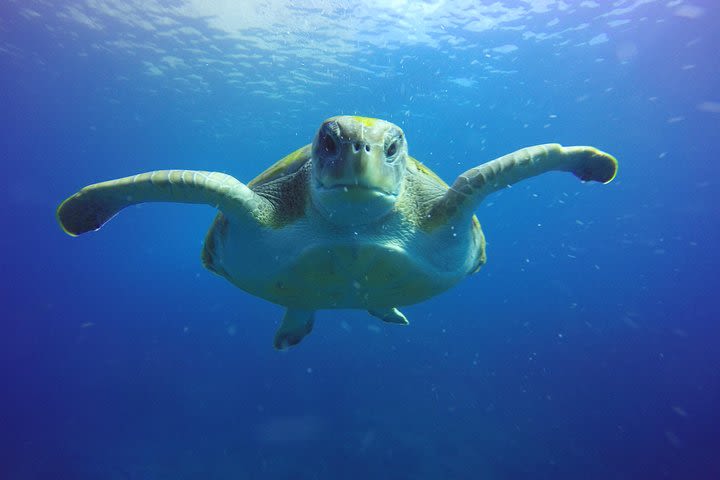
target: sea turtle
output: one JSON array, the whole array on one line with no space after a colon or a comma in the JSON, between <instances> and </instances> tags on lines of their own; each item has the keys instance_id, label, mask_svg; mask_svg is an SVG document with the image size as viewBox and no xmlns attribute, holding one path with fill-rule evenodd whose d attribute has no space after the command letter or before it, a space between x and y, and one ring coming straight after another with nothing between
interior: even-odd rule
<instances>
[{"instance_id":1,"label":"sea turtle","mask_svg":"<svg viewBox=\"0 0 720 480\"><path fill-rule=\"evenodd\" d=\"M401 127L383 120L354 116L336 116L323 122L311 143L283 158L246 185L225 173L182 170L156 171L90 185L65 200L57 209L57 218L64 231L73 236L96 230L122 209L142 202L172 202L208 204L220 210L207 234L201 256L204 266L247 292L287 308L273 346L281 350L300 342L311 331L316 309L362 309L388 323L407 324L407 319L396 307L418 303L447 290L468 275L478 271L485 262L485 240L479 223L473 212L487 195L520 181L552 170L571 172L583 181L611 182L618 168L615 158L592 147L545 144L522 149L466 171L449 187L431 170L408 154L408 145Z\"/></svg>"}]
</instances>

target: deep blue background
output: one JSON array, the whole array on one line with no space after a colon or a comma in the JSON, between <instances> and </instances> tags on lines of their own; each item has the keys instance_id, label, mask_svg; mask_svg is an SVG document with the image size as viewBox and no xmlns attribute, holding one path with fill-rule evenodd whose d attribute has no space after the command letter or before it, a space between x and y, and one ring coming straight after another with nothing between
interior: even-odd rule
<instances>
[{"instance_id":1,"label":"deep blue background","mask_svg":"<svg viewBox=\"0 0 720 480\"><path fill-rule=\"evenodd\" d=\"M524 15L477 33L441 9L410 20L407 5L373 23L358 6L307 9L296 24L281 15L273 23L237 27L235 38L212 21L177 9L181 2L135 4L118 2L6 2L0 9L0 151L4 182L0 192L2 325L0 339L0 479L443 478L720 479L720 327L718 323L718 134L720 130L720 21L715 2L616 2L620 12L601 0L565 9L555 2L505 2ZM488 265L450 292L404 311L412 323L407 329L382 324L362 311L320 311L314 332L299 347L280 354L270 346L282 309L252 297L201 268L198 251L215 211L205 206L152 204L129 208L99 232L72 240L55 225L54 210L61 200L88 183L160 168L223 170L246 182L280 157L310 141L322 119L345 112L390 119L405 128L411 153L449 181L466 169L520 147L538 143L591 144L618 156L621 172L611 185L582 185L569 175L550 174L489 197L477 212L488 239ZM162 7L178 26L191 26L206 36L193 42L156 21ZM508 43L520 47L505 54L492 49ZM136 18L155 22L155 29L142 28ZM267 13L289 7L258 6ZM606 32L607 41L589 41Z\"/></svg>"}]
</instances>

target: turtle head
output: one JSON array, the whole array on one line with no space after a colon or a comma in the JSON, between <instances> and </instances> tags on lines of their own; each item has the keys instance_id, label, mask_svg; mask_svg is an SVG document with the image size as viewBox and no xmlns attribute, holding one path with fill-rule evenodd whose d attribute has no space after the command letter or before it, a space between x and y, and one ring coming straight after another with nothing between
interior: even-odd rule
<instances>
[{"instance_id":1,"label":"turtle head","mask_svg":"<svg viewBox=\"0 0 720 480\"><path fill-rule=\"evenodd\" d=\"M380 218L393 210L403 188L407 161L407 145L402 131L398 126L382 120L353 116L338 116L326 120L319 129L312 144L312 165L311 194L313 205L327 218L335 223L348 225L369 223Z\"/></svg>"}]
</instances>

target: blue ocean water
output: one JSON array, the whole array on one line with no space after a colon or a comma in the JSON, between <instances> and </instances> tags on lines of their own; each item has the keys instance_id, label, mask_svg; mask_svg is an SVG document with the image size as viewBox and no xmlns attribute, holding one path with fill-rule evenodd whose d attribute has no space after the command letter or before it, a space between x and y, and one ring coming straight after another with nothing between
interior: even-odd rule
<instances>
[{"instance_id":1,"label":"blue ocean water","mask_svg":"<svg viewBox=\"0 0 720 480\"><path fill-rule=\"evenodd\" d=\"M578 479L720 479L720 334L718 297L718 139L720 131L720 13L711 0L366 1L82 1L6 0L0 8L0 147L4 177L1 199L2 331L0 338L0 478L5 479ZM57 204L86 184L156 169L179 168L225 171L246 182L282 156L310 142L321 121L336 114L356 114L392 120L405 130L410 152L449 182L466 169L525 146L550 142L593 145L617 156L621 169L611 185L583 184L568 174L553 173L529 180L487 198L477 212L488 240L488 262L482 271L441 296L403 309L411 326L386 325L360 311L320 311L312 334L289 352L275 352L271 343L283 309L246 294L201 267L198 253L215 211L204 205L147 204L127 209L98 232L71 239L60 230L54 217Z\"/></svg>"}]
</instances>

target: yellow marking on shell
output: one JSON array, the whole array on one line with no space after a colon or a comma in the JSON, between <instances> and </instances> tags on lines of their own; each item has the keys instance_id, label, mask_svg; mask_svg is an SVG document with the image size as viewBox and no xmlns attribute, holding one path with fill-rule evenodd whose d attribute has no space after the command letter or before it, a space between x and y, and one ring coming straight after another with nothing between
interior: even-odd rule
<instances>
[{"instance_id":1,"label":"yellow marking on shell","mask_svg":"<svg viewBox=\"0 0 720 480\"><path fill-rule=\"evenodd\" d=\"M449 185L433 171L428 167L420 162L416 159L410 156L407 157L414 163L419 172L430 177L439 183L446 188L449 188Z\"/></svg>"},{"instance_id":2,"label":"yellow marking on shell","mask_svg":"<svg viewBox=\"0 0 720 480\"><path fill-rule=\"evenodd\" d=\"M311 145L307 145L289 154L278 161L263 172L250 182L248 183L248 187L252 188L254 185L267 183L283 176L288 172L292 173L298 169L300 164L304 163L310 156Z\"/></svg>"},{"instance_id":3,"label":"yellow marking on shell","mask_svg":"<svg viewBox=\"0 0 720 480\"><path fill-rule=\"evenodd\" d=\"M374 126L377 122L377 119L373 118L357 116L352 116L351 118L366 127L370 128Z\"/></svg>"}]
</instances>

